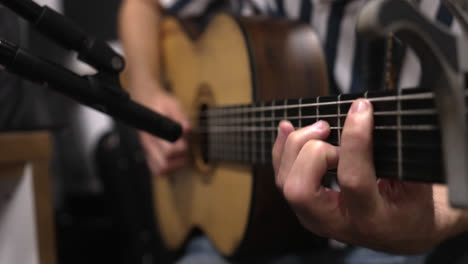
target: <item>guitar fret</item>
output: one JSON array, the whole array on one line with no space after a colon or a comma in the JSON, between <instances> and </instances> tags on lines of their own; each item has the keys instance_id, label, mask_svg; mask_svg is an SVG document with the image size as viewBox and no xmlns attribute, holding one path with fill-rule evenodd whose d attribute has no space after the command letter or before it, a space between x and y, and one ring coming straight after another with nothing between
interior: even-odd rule
<instances>
[{"instance_id":1,"label":"guitar fret","mask_svg":"<svg viewBox=\"0 0 468 264\"><path fill-rule=\"evenodd\" d=\"M399 89L397 93L397 127L401 128L397 130L397 154L398 166L397 175L398 179L402 180L403 175L402 158L402 143L401 120L401 101L399 100L398 99L401 95L401 90Z\"/></svg>"},{"instance_id":2,"label":"guitar fret","mask_svg":"<svg viewBox=\"0 0 468 264\"><path fill-rule=\"evenodd\" d=\"M223 141L223 153L225 154L225 158L226 160L230 160L231 158L231 154L229 150L230 150L231 146L228 144L230 135L230 131L226 131L224 132ZM223 112L222 119L225 125L228 126L229 124L229 122L227 118L227 109L223 109Z\"/></svg>"},{"instance_id":3,"label":"guitar fret","mask_svg":"<svg viewBox=\"0 0 468 264\"><path fill-rule=\"evenodd\" d=\"M226 160L230 160L231 158L231 152L229 151L231 147L230 144L228 144L230 136L230 131L225 131L223 138L223 153L225 154L225 158ZM229 125L227 117L227 109L223 109L223 122L227 125Z\"/></svg>"},{"instance_id":4,"label":"guitar fret","mask_svg":"<svg viewBox=\"0 0 468 264\"><path fill-rule=\"evenodd\" d=\"M272 119L271 124L274 129L276 127L275 118L275 112L274 108L275 104L275 101L272 101L271 108L271 115ZM271 141L273 147L276 139L275 131L277 130L272 130L272 134Z\"/></svg>"},{"instance_id":5,"label":"guitar fret","mask_svg":"<svg viewBox=\"0 0 468 264\"><path fill-rule=\"evenodd\" d=\"M298 124L299 128L302 128L302 98L299 98L298 104L299 104L298 115L299 121L298 119Z\"/></svg>"},{"instance_id":6,"label":"guitar fret","mask_svg":"<svg viewBox=\"0 0 468 264\"><path fill-rule=\"evenodd\" d=\"M341 113L340 108L341 108L341 104L339 103L341 99L341 94L339 94L337 98L338 102L337 107L337 126L340 127L341 127L341 122L340 117ZM341 131L342 130L338 129L337 134L337 139L338 145L341 145Z\"/></svg>"},{"instance_id":7,"label":"guitar fret","mask_svg":"<svg viewBox=\"0 0 468 264\"><path fill-rule=\"evenodd\" d=\"M232 139L233 130L231 128L231 130L226 132L225 143L225 149L227 156L227 160L231 161L232 159L234 147L232 143L231 145ZM225 121L227 126L229 126L232 121L230 118L229 108L226 108L225 113L225 117L224 115Z\"/></svg>"},{"instance_id":8,"label":"guitar fret","mask_svg":"<svg viewBox=\"0 0 468 264\"><path fill-rule=\"evenodd\" d=\"M237 125L239 121L238 120L238 116L237 112L233 114L233 117L234 123L236 127L233 131L233 135L232 135L234 143L233 157L233 160L237 161L238 159L239 154L238 154L240 145L239 147L238 133L240 126ZM236 108L237 110L237 107Z\"/></svg>"},{"instance_id":9,"label":"guitar fret","mask_svg":"<svg viewBox=\"0 0 468 264\"><path fill-rule=\"evenodd\" d=\"M206 152L206 156L210 161L212 157L212 145L211 140L210 142L211 137L208 131L201 133L202 144L202 148L206 149L207 153ZM203 120L204 120L203 124L200 125L205 126L209 127L210 125L210 121L211 119L207 116L205 116ZM205 111L204 113L206 113Z\"/></svg>"},{"instance_id":10,"label":"guitar fret","mask_svg":"<svg viewBox=\"0 0 468 264\"><path fill-rule=\"evenodd\" d=\"M239 145L240 145L239 154L239 161L242 162L244 161L245 155L246 149L245 151L246 146L243 144L245 143L243 131L241 126L238 131L240 140ZM244 111L240 111L239 116L239 121L242 125L244 122L244 116L243 112ZM243 110L245 107L246 106L241 106L240 109Z\"/></svg>"},{"instance_id":11,"label":"guitar fret","mask_svg":"<svg viewBox=\"0 0 468 264\"><path fill-rule=\"evenodd\" d=\"M219 149L220 145L219 138L219 134L217 130L218 123L219 118L217 117L215 118L214 119L215 128L214 135L214 140L213 147L214 151L213 152L217 158L219 155Z\"/></svg>"},{"instance_id":12,"label":"guitar fret","mask_svg":"<svg viewBox=\"0 0 468 264\"><path fill-rule=\"evenodd\" d=\"M225 133L220 133L219 140L218 138L219 142L220 142L218 151L219 151L223 160L227 159L226 154L225 150L224 152L225 140L225 135L222 135ZM223 124L224 109L222 108L220 112L220 117L218 121L221 124Z\"/></svg>"},{"instance_id":13,"label":"guitar fret","mask_svg":"<svg viewBox=\"0 0 468 264\"><path fill-rule=\"evenodd\" d=\"M212 131L208 131L208 133L212 133L213 134L211 142L212 148L212 157L213 159L218 156L217 150L218 146L218 133L215 132L217 131L210 132ZM218 118L216 116L210 120L212 120L213 121L209 124L216 126Z\"/></svg>"},{"instance_id":14,"label":"guitar fret","mask_svg":"<svg viewBox=\"0 0 468 264\"><path fill-rule=\"evenodd\" d=\"M225 143L228 160L233 160L234 152L235 147L233 143L232 145L231 142L233 142L233 132L232 130L227 132L226 141ZM226 123L228 126L231 120L230 119L229 109L226 109L226 113L225 117L226 119Z\"/></svg>"},{"instance_id":15,"label":"guitar fret","mask_svg":"<svg viewBox=\"0 0 468 264\"><path fill-rule=\"evenodd\" d=\"M235 129L234 129L231 135L231 137L234 143L232 145L232 160L236 161L237 159L237 154L239 146L238 147L237 138L237 132L238 128L237 128ZM237 113L233 113L231 118L234 120L234 123L236 127L240 127L237 124ZM237 107L236 108L237 110Z\"/></svg>"},{"instance_id":16,"label":"guitar fret","mask_svg":"<svg viewBox=\"0 0 468 264\"><path fill-rule=\"evenodd\" d=\"M236 150L235 155L235 160L237 161L241 161L242 155L242 147L243 149L242 143L243 141L242 140L241 131L242 129L240 125L238 124L242 124L242 116L240 112L240 111L235 114L236 118L236 124L237 128L235 131ZM238 106L237 109L240 109L244 106Z\"/></svg>"},{"instance_id":17,"label":"guitar fret","mask_svg":"<svg viewBox=\"0 0 468 264\"><path fill-rule=\"evenodd\" d=\"M222 159L224 159L226 158L224 154L226 153L223 151L224 145L224 136L222 132L221 134L221 130L218 130L218 141L219 143L217 148L218 154L219 155L220 155ZM223 110L222 108L219 114L218 123L218 124L222 125L222 118Z\"/></svg>"},{"instance_id":18,"label":"guitar fret","mask_svg":"<svg viewBox=\"0 0 468 264\"><path fill-rule=\"evenodd\" d=\"M256 160L257 162L256 158L256 154L257 150L256 145L257 145L255 131L252 130L252 144L253 148L252 155L252 160L255 164ZM250 122L252 123L252 126L255 126L255 113L254 113L251 114L251 118Z\"/></svg>"},{"instance_id":19,"label":"guitar fret","mask_svg":"<svg viewBox=\"0 0 468 264\"><path fill-rule=\"evenodd\" d=\"M265 114L263 110L261 112L261 128L262 126L261 135L261 139L263 139L265 135L264 130L264 122ZM261 140L261 162L264 163L265 163L265 147L264 140ZM262 101L261 105L262 109L264 108L264 104Z\"/></svg>"},{"instance_id":20,"label":"guitar fret","mask_svg":"<svg viewBox=\"0 0 468 264\"><path fill-rule=\"evenodd\" d=\"M238 159L241 163L244 159L244 157L245 149L243 137L242 126L240 126L238 130L239 144L239 150ZM243 115L241 111L238 115L239 115L239 121L241 125L243 122ZM242 109L245 107L243 106L239 107Z\"/></svg>"},{"instance_id":21,"label":"guitar fret","mask_svg":"<svg viewBox=\"0 0 468 264\"><path fill-rule=\"evenodd\" d=\"M316 99L316 122L320 121L319 120L320 111L319 113L319 107L320 99L319 101L320 96L319 95Z\"/></svg>"},{"instance_id":22,"label":"guitar fret","mask_svg":"<svg viewBox=\"0 0 468 264\"><path fill-rule=\"evenodd\" d=\"M250 142L249 133L246 129L245 131L246 137L246 155L245 159L246 161L250 161L251 146ZM246 106L247 111L245 113L245 120L247 123L248 126L249 124L249 110L248 112L249 106Z\"/></svg>"},{"instance_id":23,"label":"guitar fret","mask_svg":"<svg viewBox=\"0 0 468 264\"><path fill-rule=\"evenodd\" d=\"M288 107L287 102L287 100L288 99L284 100L284 112L283 116L284 120L287 120L287 115L288 117L287 112L287 105Z\"/></svg>"},{"instance_id":24,"label":"guitar fret","mask_svg":"<svg viewBox=\"0 0 468 264\"><path fill-rule=\"evenodd\" d=\"M243 131L245 138L246 136L245 147L245 156L244 158L245 162L250 162L250 158L251 146L250 141L249 134L250 133L245 130ZM245 111L244 116L244 122L248 127L249 123L249 113L248 115L249 110L249 106L247 104L244 108Z\"/></svg>"}]
</instances>

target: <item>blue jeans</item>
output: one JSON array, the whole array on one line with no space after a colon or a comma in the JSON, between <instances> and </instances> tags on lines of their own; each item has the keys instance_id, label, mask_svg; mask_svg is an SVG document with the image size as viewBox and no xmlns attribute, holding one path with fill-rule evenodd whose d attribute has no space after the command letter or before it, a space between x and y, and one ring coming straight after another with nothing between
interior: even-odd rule
<instances>
[{"instance_id":1,"label":"blue jeans","mask_svg":"<svg viewBox=\"0 0 468 264\"><path fill-rule=\"evenodd\" d=\"M312 263L317 264L324 263L335 264L335 263L346 264L421 264L425 262L425 255L405 256L407 255L396 255L379 252L365 248L356 247L345 249L330 249L319 252L309 253L304 252L292 255L288 255L271 259L254 259L247 262L256 263L265 263L274 264L289 263L293 264ZM229 264L230 262L222 257L216 250L208 238L202 236L192 238L187 247L186 252L176 263L179 264L208 264L212 263L219 264Z\"/></svg>"}]
</instances>

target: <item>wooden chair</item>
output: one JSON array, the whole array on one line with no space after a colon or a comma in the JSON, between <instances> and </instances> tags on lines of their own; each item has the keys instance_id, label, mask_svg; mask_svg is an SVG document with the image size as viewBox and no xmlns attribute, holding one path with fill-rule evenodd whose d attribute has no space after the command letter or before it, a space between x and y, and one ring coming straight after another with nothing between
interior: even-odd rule
<instances>
[{"instance_id":1,"label":"wooden chair","mask_svg":"<svg viewBox=\"0 0 468 264\"><path fill-rule=\"evenodd\" d=\"M51 137L48 132L42 131L16 132L0 133L0 263L29 263L52 264L56 263L55 240L51 185L51 180L49 170L49 165L51 154Z\"/></svg>"}]
</instances>

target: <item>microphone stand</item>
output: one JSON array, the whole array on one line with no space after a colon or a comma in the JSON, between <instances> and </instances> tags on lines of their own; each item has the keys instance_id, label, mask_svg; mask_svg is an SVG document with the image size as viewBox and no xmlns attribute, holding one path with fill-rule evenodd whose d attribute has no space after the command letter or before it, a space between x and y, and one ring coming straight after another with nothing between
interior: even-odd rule
<instances>
[{"instance_id":1,"label":"microphone stand","mask_svg":"<svg viewBox=\"0 0 468 264\"><path fill-rule=\"evenodd\" d=\"M179 124L133 101L128 94L121 86L119 76L125 65L125 60L103 41L89 36L79 27L67 18L46 6L42 7L30 0L0 0L2 4L27 20L35 26L39 32L67 49L77 51L78 59L88 64L97 70L97 74L81 76L55 63L31 54L12 43L6 40L0 39L0 63L9 71L31 81L43 84L81 103L113 117L131 126L148 132L156 136L174 142L182 135L182 129Z\"/></svg>"}]
</instances>

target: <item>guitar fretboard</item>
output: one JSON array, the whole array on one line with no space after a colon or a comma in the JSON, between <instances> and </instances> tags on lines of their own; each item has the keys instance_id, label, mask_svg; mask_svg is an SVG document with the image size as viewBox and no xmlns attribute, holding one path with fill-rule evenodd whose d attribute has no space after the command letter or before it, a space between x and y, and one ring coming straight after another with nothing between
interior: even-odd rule
<instances>
[{"instance_id":1,"label":"guitar fretboard","mask_svg":"<svg viewBox=\"0 0 468 264\"><path fill-rule=\"evenodd\" d=\"M327 121L331 128L331 133L326 141L334 145L340 145L341 134L347 113L353 101L358 98L367 98L372 102L374 109L374 159L377 175L381 177L387 177L418 181L443 182L442 155L438 116L433 93L418 89L408 89L401 92L381 92L332 96L303 99L293 99L234 106L209 108L202 112L200 118L200 131L204 138L203 143L207 160L238 162L254 164L267 164L272 162L271 151L277 135L277 128L280 120L288 120L298 129L312 124L319 120Z\"/></svg>"}]
</instances>

